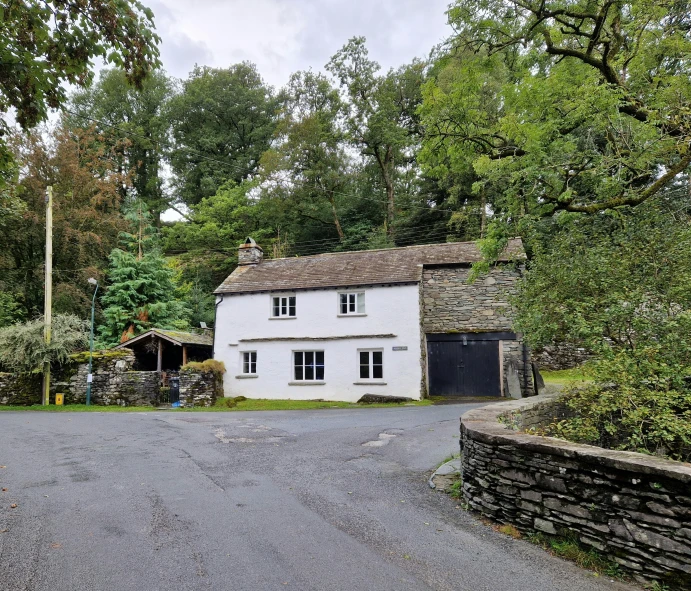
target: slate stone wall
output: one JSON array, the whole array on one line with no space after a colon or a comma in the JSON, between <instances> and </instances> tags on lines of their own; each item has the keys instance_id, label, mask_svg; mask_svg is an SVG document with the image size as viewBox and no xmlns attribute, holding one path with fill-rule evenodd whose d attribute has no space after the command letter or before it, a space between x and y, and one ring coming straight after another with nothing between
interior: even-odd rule
<instances>
[{"instance_id":1,"label":"slate stone wall","mask_svg":"<svg viewBox=\"0 0 691 591\"><path fill-rule=\"evenodd\" d=\"M92 373L93 377L91 401L94 405L144 406L158 404L160 377L158 372L147 372L131 371L135 361L134 355L130 350L94 352ZM63 393L65 397L65 404L85 404L86 398L88 367L88 353L80 353L72 357L72 362L53 372L51 382L51 403L54 403L56 393ZM42 376L38 374L16 374L0 373L0 405L27 405L40 404L42 396L41 388Z\"/></svg>"},{"instance_id":2,"label":"slate stone wall","mask_svg":"<svg viewBox=\"0 0 691 591\"><path fill-rule=\"evenodd\" d=\"M468 284L469 266L443 266L425 267L423 271L423 328L426 333L502 331L511 331L513 326L511 310L507 297L514 291L519 275L514 266L505 265L492 268L488 274L480 277L472 284Z\"/></svg>"},{"instance_id":3,"label":"slate stone wall","mask_svg":"<svg viewBox=\"0 0 691 591\"><path fill-rule=\"evenodd\" d=\"M559 344L545 347L539 350L533 352L533 361L536 362L541 369L554 370L572 369L581 365L591 357L586 349L567 344Z\"/></svg>"},{"instance_id":4,"label":"slate stone wall","mask_svg":"<svg viewBox=\"0 0 691 591\"><path fill-rule=\"evenodd\" d=\"M99 352L94 354L92 373L93 377L91 399L92 404L99 405L143 406L154 405L158 403L160 377L158 372L146 372L132 371L135 361L135 355L127 349L115 351ZM54 383L52 389L65 394L65 404L85 404L86 398L88 367L88 354L80 354L75 361L76 368L66 369L65 381Z\"/></svg>"},{"instance_id":5,"label":"slate stone wall","mask_svg":"<svg viewBox=\"0 0 691 591\"><path fill-rule=\"evenodd\" d=\"M180 375L180 407L190 407L199 406L208 407L213 406L218 396L223 396L222 385L222 379L218 378L213 372L202 372L190 370L181 370Z\"/></svg>"},{"instance_id":6,"label":"slate stone wall","mask_svg":"<svg viewBox=\"0 0 691 591\"><path fill-rule=\"evenodd\" d=\"M515 291L520 275L515 265L506 264L493 267L486 275L479 277L474 283L467 283L471 267L458 265L431 266L424 268L421 286L421 305L422 333L450 334L455 333L513 332L513 316L509 298ZM533 381L530 353L524 356L522 338L518 335L515 341L503 341L503 389L505 396L530 396L535 393ZM422 349L426 352L426 342Z\"/></svg>"},{"instance_id":7,"label":"slate stone wall","mask_svg":"<svg viewBox=\"0 0 691 591\"><path fill-rule=\"evenodd\" d=\"M523 532L539 531L550 535L572 533L583 543L596 549L641 581L661 580L686 589L691 588L691 467L681 463L636 453L610 450L521 433L520 429L536 426L563 416L566 409L557 403L555 394L544 394L528 400L504 402L465 413L461 420L463 494L472 508L500 522L513 524Z\"/></svg>"},{"instance_id":8,"label":"slate stone wall","mask_svg":"<svg viewBox=\"0 0 691 591\"><path fill-rule=\"evenodd\" d=\"M41 390L42 378L41 374L22 374L0 373L0 405L18 405L16 406L40 404L42 400L42 394Z\"/></svg>"}]
</instances>

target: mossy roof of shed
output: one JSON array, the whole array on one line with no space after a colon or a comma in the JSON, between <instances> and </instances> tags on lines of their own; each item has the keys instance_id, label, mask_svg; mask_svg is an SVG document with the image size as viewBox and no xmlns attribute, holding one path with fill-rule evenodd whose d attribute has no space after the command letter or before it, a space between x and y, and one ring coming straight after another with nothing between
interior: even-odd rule
<instances>
[{"instance_id":1,"label":"mossy roof of shed","mask_svg":"<svg viewBox=\"0 0 691 591\"><path fill-rule=\"evenodd\" d=\"M482 254L475 242L454 242L439 244L429 244L395 248L322 254L311 256L265 260L259 263L239 266L216 290L217 294L247 293L301 289L313 289L355 286L415 283L421 280L423 265L471 264L482 260ZM521 238L510 239L497 260L504 262L526 259Z\"/></svg>"},{"instance_id":2,"label":"mossy roof of shed","mask_svg":"<svg viewBox=\"0 0 691 591\"><path fill-rule=\"evenodd\" d=\"M213 347L213 335L211 331L206 331L203 334L193 333L155 328L145 332L122 343L113 348L118 349L127 347L151 337L158 336L179 345L190 345L206 347Z\"/></svg>"}]
</instances>

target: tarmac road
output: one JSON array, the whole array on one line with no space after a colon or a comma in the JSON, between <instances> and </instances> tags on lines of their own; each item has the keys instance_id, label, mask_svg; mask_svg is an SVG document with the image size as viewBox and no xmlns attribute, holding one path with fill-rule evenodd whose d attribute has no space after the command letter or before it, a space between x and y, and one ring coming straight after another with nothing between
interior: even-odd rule
<instances>
[{"instance_id":1,"label":"tarmac road","mask_svg":"<svg viewBox=\"0 0 691 591\"><path fill-rule=\"evenodd\" d=\"M572 591L628 589L552 556L524 541L516 541L497 533L460 508L451 498L428 488L427 477L438 462L458 448L458 418L473 405L371 409L226 413L151 412L141 413L70 413L0 412L0 474L0 538L0 591L29 591L354 590Z\"/></svg>"}]
</instances>

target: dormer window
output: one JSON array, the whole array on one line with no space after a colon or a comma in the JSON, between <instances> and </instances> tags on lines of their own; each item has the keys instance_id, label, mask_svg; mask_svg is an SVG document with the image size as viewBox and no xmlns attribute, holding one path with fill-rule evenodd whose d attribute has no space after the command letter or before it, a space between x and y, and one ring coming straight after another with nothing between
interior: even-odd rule
<instances>
[{"instance_id":1,"label":"dormer window","mask_svg":"<svg viewBox=\"0 0 691 591\"><path fill-rule=\"evenodd\" d=\"M346 293L339 293L339 315L365 315L365 292L348 292Z\"/></svg>"},{"instance_id":2,"label":"dormer window","mask_svg":"<svg viewBox=\"0 0 691 591\"><path fill-rule=\"evenodd\" d=\"M281 295L279 296L272 296L271 315L272 318L296 318L296 295Z\"/></svg>"}]
</instances>

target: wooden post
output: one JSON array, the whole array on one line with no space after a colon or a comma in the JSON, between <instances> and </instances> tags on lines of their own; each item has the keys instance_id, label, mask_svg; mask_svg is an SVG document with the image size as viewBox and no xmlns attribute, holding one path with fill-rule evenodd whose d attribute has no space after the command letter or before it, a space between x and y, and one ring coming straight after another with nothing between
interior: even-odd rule
<instances>
[{"instance_id":1,"label":"wooden post","mask_svg":"<svg viewBox=\"0 0 691 591\"><path fill-rule=\"evenodd\" d=\"M187 364L187 349L186 345L183 345L182 348L182 364L183 366Z\"/></svg>"},{"instance_id":2,"label":"wooden post","mask_svg":"<svg viewBox=\"0 0 691 591\"><path fill-rule=\"evenodd\" d=\"M159 373L162 371L162 367L163 345L163 340L159 336L158 341L158 347L157 366L157 370Z\"/></svg>"},{"instance_id":3,"label":"wooden post","mask_svg":"<svg viewBox=\"0 0 691 591\"><path fill-rule=\"evenodd\" d=\"M53 219L52 215L53 199L53 187L47 187L46 204L46 235L45 268L44 314L44 339L47 346L51 341L52 315L52 259L53 255L52 238L52 231ZM50 362L45 362L43 369L43 390L42 403L47 406L50 402Z\"/></svg>"}]
</instances>

